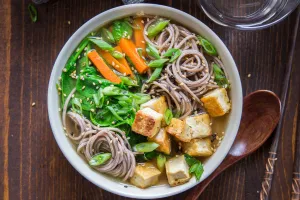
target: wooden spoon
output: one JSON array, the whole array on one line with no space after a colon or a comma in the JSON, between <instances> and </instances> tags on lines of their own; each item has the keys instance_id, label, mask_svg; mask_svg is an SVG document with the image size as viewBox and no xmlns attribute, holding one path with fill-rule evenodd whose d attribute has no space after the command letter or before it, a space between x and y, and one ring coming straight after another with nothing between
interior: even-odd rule
<instances>
[{"instance_id":1,"label":"wooden spoon","mask_svg":"<svg viewBox=\"0 0 300 200\"><path fill-rule=\"evenodd\" d=\"M247 156L251 153L258 149L269 137L275 128L279 121L280 116L281 112L281 104L280 100L276 94L270 91L266 90L259 90L250 94L244 98L244 101L242 117L238 133L234 142L227 156L216 170L208 177L194 188L192 190L185 199L189 200L193 199L194 200L198 198L212 180L218 175L226 169L238 161Z\"/></svg>"}]
</instances>

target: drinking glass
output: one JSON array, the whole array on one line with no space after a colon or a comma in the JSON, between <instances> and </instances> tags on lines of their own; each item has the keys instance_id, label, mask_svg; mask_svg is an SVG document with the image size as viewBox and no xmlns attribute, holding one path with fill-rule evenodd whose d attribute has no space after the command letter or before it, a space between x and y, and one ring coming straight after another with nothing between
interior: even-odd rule
<instances>
[{"instance_id":1,"label":"drinking glass","mask_svg":"<svg viewBox=\"0 0 300 200\"><path fill-rule=\"evenodd\" d=\"M262 29L270 26L277 23L283 19L297 7L300 2L300 0L197 0L199 5L209 18L215 22L221 25L244 30L253 30Z\"/></svg>"}]
</instances>

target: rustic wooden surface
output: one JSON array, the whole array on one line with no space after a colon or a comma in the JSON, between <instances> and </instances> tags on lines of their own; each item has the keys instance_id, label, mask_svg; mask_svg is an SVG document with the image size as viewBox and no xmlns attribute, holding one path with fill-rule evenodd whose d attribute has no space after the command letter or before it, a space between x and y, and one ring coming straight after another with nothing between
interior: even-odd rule
<instances>
[{"instance_id":1,"label":"rustic wooden surface","mask_svg":"<svg viewBox=\"0 0 300 200\"><path fill-rule=\"evenodd\" d=\"M64 44L74 31L89 19L107 9L121 5L121 0L50 0L49 4L38 6L39 18L38 23L31 23L27 9L30 0L0 0L0 149L0 199L123 199L123 198L101 190L85 179L71 166L60 151L53 137L50 127L47 114L47 88L51 70L57 55ZM264 30L247 32L234 30L218 26L208 19L196 5L196 0L159 0L151 2L168 5L182 10L196 17L205 23L217 33L231 52L237 64L240 74L245 95L257 89L269 89L280 95L286 65L289 59L288 52L292 42L297 43L294 58L293 70L283 130L279 146L279 152L271 195L271 200L287 200L290 196L291 188L297 118L297 108L299 103L300 67L300 38L294 41L290 38L295 22L295 12L280 23L270 28ZM272 137L265 145L252 155L241 161L223 173L213 181L199 199L204 200L251 200L258 199L266 160ZM182 199L186 193L184 193L168 199ZM32 107L31 102L36 102L36 106Z\"/></svg>"}]
</instances>

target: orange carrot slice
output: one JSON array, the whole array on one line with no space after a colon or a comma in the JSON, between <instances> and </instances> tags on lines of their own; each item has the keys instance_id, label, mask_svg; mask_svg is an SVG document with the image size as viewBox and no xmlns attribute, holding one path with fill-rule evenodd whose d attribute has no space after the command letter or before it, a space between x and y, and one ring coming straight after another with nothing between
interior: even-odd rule
<instances>
[{"instance_id":1,"label":"orange carrot slice","mask_svg":"<svg viewBox=\"0 0 300 200\"><path fill-rule=\"evenodd\" d=\"M101 50L100 51L101 56L106 60L107 64L108 63L114 68L121 73L127 76L133 76L133 73L129 67L126 67L122 64L116 59L108 52Z\"/></svg>"},{"instance_id":2,"label":"orange carrot slice","mask_svg":"<svg viewBox=\"0 0 300 200\"><path fill-rule=\"evenodd\" d=\"M97 50L93 50L88 53L88 57L91 61L96 67L98 70L103 76L105 78L110 81L114 83L121 83L121 79L108 67L104 61L99 55L96 51Z\"/></svg>"},{"instance_id":3,"label":"orange carrot slice","mask_svg":"<svg viewBox=\"0 0 300 200\"><path fill-rule=\"evenodd\" d=\"M131 40L123 38L121 38L119 42L119 45L124 53L128 56L134 65L137 71L141 74L146 72L149 68L145 63L144 61L139 55L136 50L136 47Z\"/></svg>"},{"instance_id":4,"label":"orange carrot slice","mask_svg":"<svg viewBox=\"0 0 300 200\"><path fill-rule=\"evenodd\" d=\"M137 48L141 48L142 50L142 55L145 56L146 54L146 45L143 33L144 31L144 24L142 22L142 18L136 18L134 21L134 23L140 27L140 29L134 29L134 34L135 44Z\"/></svg>"}]
</instances>

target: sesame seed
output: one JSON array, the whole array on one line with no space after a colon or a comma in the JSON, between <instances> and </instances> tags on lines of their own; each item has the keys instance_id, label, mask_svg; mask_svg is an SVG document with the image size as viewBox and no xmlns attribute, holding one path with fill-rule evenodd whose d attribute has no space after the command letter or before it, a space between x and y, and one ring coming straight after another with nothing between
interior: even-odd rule
<instances>
[{"instance_id":1,"label":"sesame seed","mask_svg":"<svg viewBox=\"0 0 300 200\"><path fill-rule=\"evenodd\" d=\"M114 66L117 68L119 68L119 65Z\"/></svg>"},{"instance_id":2,"label":"sesame seed","mask_svg":"<svg viewBox=\"0 0 300 200\"><path fill-rule=\"evenodd\" d=\"M63 72L67 72L67 69L65 68L63 68Z\"/></svg>"},{"instance_id":3,"label":"sesame seed","mask_svg":"<svg viewBox=\"0 0 300 200\"><path fill-rule=\"evenodd\" d=\"M33 107L37 104L34 102L31 104L32 106Z\"/></svg>"},{"instance_id":4,"label":"sesame seed","mask_svg":"<svg viewBox=\"0 0 300 200\"><path fill-rule=\"evenodd\" d=\"M81 102L79 103L82 103L82 99L78 100Z\"/></svg>"},{"instance_id":5,"label":"sesame seed","mask_svg":"<svg viewBox=\"0 0 300 200\"><path fill-rule=\"evenodd\" d=\"M64 94L62 95L65 97L68 95Z\"/></svg>"},{"instance_id":6,"label":"sesame seed","mask_svg":"<svg viewBox=\"0 0 300 200\"><path fill-rule=\"evenodd\" d=\"M91 112L95 112L95 110L93 109L91 109Z\"/></svg>"},{"instance_id":7,"label":"sesame seed","mask_svg":"<svg viewBox=\"0 0 300 200\"><path fill-rule=\"evenodd\" d=\"M248 78L252 77L251 76L251 74L248 74Z\"/></svg>"},{"instance_id":8,"label":"sesame seed","mask_svg":"<svg viewBox=\"0 0 300 200\"><path fill-rule=\"evenodd\" d=\"M115 66L115 62L113 60L112 62L112 66Z\"/></svg>"},{"instance_id":9,"label":"sesame seed","mask_svg":"<svg viewBox=\"0 0 300 200\"><path fill-rule=\"evenodd\" d=\"M130 38L129 34L127 38L130 39Z\"/></svg>"},{"instance_id":10,"label":"sesame seed","mask_svg":"<svg viewBox=\"0 0 300 200\"><path fill-rule=\"evenodd\" d=\"M96 84L93 82L92 84L95 86Z\"/></svg>"},{"instance_id":11,"label":"sesame seed","mask_svg":"<svg viewBox=\"0 0 300 200\"><path fill-rule=\"evenodd\" d=\"M140 42L144 44L145 42L146 41L142 41Z\"/></svg>"},{"instance_id":12,"label":"sesame seed","mask_svg":"<svg viewBox=\"0 0 300 200\"><path fill-rule=\"evenodd\" d=\"M67 22L70 26L71 22L70 21Z\"/></svg>"},{"instance_id":13,"label":"sesame seed","mask_svg":"<svg viewBox=\"0 0 300 200\"><path fill-rule=\"evenodd\" d=\"M145 35L148 36L148 34L149 33L145 32Z\"/></svg>"},{"instance_id":14,"label":"sesame seed","mask_svg":"<svg viewBox=\"0 0 300 200\"><path fill-rule=\"evenodd\" d=\"M83 86L82 89L83 91L85 88L85 86Z\"/></svg>"},{"instance_id":15,"label":"sesame seed","mask_svg":"<svg viewBox=\"0 0 300 200\"><path fill-rule=\"evenodd\" d=\"M141 23L144 24L144 20L141 20Z\"/></svg>"},{"instance_id":16,"label":"sesame seed","mask_svg":"<svg viewBox=\"0 0 300 200\"><path fill-rule=\"evenodd\" d=\"M74 94L70 97L74 98Z\"/></svg>"},{"instance_id":17,"label":"sesame seed","mask_svg":"<svg viewBox=\"0 0 300 200\"><path fill-rule=\"evenodd\" d=\"M58 111L61 112L61 108L58 108Z\"/></svg>"},{"instance_id":18,"label":"sesame seed","mask_svg":"<svg viewBox=\"0 0 300 200\"><path fill-rule=\"evenodd\" d=\"M76 51L77 52L81 49L77 48Z\"/></svg>"},{"instance_id":19,"label":"sesame seed","mask_svg":"<svg viewBox=\"0 0 300 200\"><path fill-rule=\"evenodd\" d=\"M149 22L149 20L151 19L147 18L147 22Z\"/></svg>"}]
</instances>

